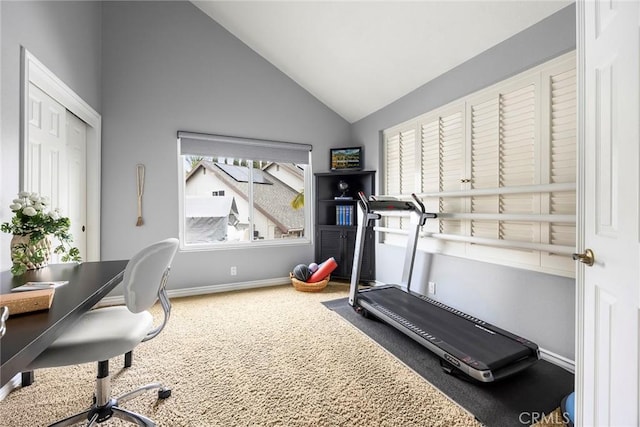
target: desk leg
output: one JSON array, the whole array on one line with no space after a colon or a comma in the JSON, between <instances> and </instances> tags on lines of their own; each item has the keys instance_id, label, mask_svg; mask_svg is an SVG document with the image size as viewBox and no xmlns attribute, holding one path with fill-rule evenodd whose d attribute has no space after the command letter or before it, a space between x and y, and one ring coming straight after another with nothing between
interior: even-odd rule
<instances>
[{"instance_id":1,"label":"desk leg","mask_svg":"<svg viewBox=\"0 0 640 427\"><path fill-rule=\"evenodd\" d=\"M21 379L22 387L30 386L33 383L34 379L34 372L32 371L21 372Z\"/></svg>"},{"instance_id":2,"label":"desk leg","mask_svg":"<svg viewBox=\"0 0 640 427\"><path fill-rule=\"evenodd\" d=\"M128 351L130 352L125 353L124 358L124 367L127 368L131 367L132 365L132 360L133 354L132 356L132 351Z\"/></svg>"}]
</instances>

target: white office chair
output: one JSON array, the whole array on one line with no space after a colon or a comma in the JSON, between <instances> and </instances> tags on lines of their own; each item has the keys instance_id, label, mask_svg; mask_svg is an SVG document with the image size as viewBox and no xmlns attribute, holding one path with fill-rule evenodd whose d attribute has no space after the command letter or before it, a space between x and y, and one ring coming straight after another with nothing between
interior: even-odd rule
<instances>
[{"instance_id":1,"label":"white office chair","mask_svg":"<svg viewBox=\"0 0 640 427\"><path fill-rule=\"evenodd\" d=\"M8 307L4 306L2 306L0 312L0 338L3 337L6 332L6 322L8 318L9 314L9 312Z\"/></svg>"},{"instance_id":2,"label":"white office chair","mask_svg":"<svg viewBox=\"0 0 640 427\"><path fill-rule=\"evenodd\" d=\"M171 391L158 383L149 384L117 398L111 398L110 394L109 359L129 352L140 343L156 337L164 327L169 319L171 306L165 288L171 264L178 247L178 239L171 238L153 244L145 248L131 258L126 267L123 280L125 306L106 307L89 311L30 364L29 369L33 369L73 365L98 361L98 370L96 388L93 405L84 411L53 424L50 426L65 426L88 420L88 427L106 421L113 416L143 426L152 427L156 425L147 417L121 408L120 404L132 399L149 390L158 389L158 399L164 399L170 396ZM164 318L161 325L154 329L152 316L147 310L159 299L164 312Z\"/></svg>"}]
</instances>

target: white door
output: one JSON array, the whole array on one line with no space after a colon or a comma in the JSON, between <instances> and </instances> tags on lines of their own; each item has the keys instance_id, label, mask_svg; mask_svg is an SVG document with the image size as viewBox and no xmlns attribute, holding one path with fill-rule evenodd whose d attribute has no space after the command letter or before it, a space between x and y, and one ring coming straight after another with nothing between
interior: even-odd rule
<instances>
[{"instance_id":1,"label":"white door","mask_svg":"<svg viewBox=\"0 0 640 427\"><path fill-rule=\"evenodd\" d=\"M86 193L87 189L86 176L86 145L87 127L86 123L73 114L67 111L67 136L66 147L68 179L68 198L67 213L71 221L71 227L70 231L74 239L73 245L78 248L83 259L86 258L86 228L87 206Z\"/></svg>"},{"instance_id":2,"label":"white door","mask_svg":"<svg viewBox=\"0 0 640 427\"><path fill-rule=\"evenodd\" d=\"M86 124L34 84L29 82L28 107L28 122L26 156L25 190L39 193L51 198L51 208L59 208L62 215L69 217L71 222L71 232L74 239L73 245L79 248L81 256L86 257L86 235L85 231L86 219L86 139L87 129Z\"/></svg>"},{"instance_id":3,"label":"white door","mask_svg":"<svg viewBox=\"0 0 640 427\"><path fill-rule=\"evenodd\" d=\"M640 40L640 9L638 1L603 1L583 0L578 3L579 37L584 43L579 52L584 59L583 90L584 115L580 125L583 132L584 160L581 214L584 234L579 245L581 250L588 248L594 251L595 264L590 267L580 263L578 274L578 291L577 406L578 426L638 426L640 422L639 405L640 371L639 367L640 299L639 171L640 167L639 133L640 103L640 70L639 66Z\"/></svg>"},{"instance_id":4,"label":"white door","mask_svg":"<svg viewBox=\"0 0 640 427\"><path fill-rule=\"evenodd\" d=\"M63 214L67 203L66 142L66 109L38 87L30 83L28 101L28 125L27 145L25 154L27 170L25 184L25 191L37 192L51 198L51 206L63 208Z\"/></svg>"}]
</instances>

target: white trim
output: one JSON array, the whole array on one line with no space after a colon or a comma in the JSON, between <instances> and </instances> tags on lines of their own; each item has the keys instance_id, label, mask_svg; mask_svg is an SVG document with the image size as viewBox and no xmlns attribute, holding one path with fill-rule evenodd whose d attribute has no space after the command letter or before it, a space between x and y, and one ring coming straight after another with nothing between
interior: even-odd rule
<instances>
[{"instance_id":1,"label":"white trim","mask_svg":"<svg viewBox=\"0 0 640 427\"><path fill-rule=\"evenodd\" d=\"M177 176L178 198L178 219L179 233L178 237L180 246L180 251L184 251L186 249L184 244L185 238L184 202L185 192L185 184L184 186L185 174L184 159L180 153L181 151L181 143L180 138L176 138L176 144Z\"/></svg>"},{"instance_id":2,"label":"white trim","mask_svg":"<svg viewBox=\"0 0 640 427\"><path fill-rule=\"evenodd\" d=\"M29 83L33 83L87 124L86 170L87 188L87 243L86 254L82 255L85 261L100 261L101 192L101 115L97 112L23 46L21 50L22 59L21 92L20 100L21 104L20 113L20 132L22 172L20 176L20 189L24 188L26 168L26 137L28 133L28 89Z\"/></svg>"},{"instance_id":3,"label":"white trim","mask_svg":"<svg viewBox=\"0 0 640 427\"><path fill-rule=\"evenodd\" d=\"M22 374L18 373L1 388L0 389L0 401L4 400L12 391L16 389L22 385Z\"/></svg>"},{"instance_id":4,"label":"white trim","mask_svg":"<svg viewBox=\"0 0 640 427\"><path fill-rule=\"evenodd\" d=\"M262 240L258 240L238 242L223 242L215 243L187 244L181 243L180 252L203 252L224 251L236 249L261 248L272 247L295 246L310 246L312 242L310 238L304 237L298 238L289 238Z\"/></svg>"},{"instance_id":5,"label":"white trim","mask_svg":"<svg viewBox=\"0 0 640 427\"><path fill-rule=\"evenodd\" d=\"M214 285L200 286L188 288L175 289L175 290L168 289L167 293L170 298L176 298L196 296L224 292L243 290L257 288L286 285L291 283L289 277L283 277L281 278L274 278L261 280ZM104 306L122 304L124 303L124 296L116 296L106 297L101 300L98 306Z\"/></svg>"},{"instance_id":6,"label":"white trim","mask_svg":"<svg viewBox=\"0 0 640 427\"><path fill-rule=\"evenodd\" d=\"M540 358L562 368L571 373L575 373L575 367L576 365L574 361L545 349L539 348Z\"/></svg>"}]
</instances>

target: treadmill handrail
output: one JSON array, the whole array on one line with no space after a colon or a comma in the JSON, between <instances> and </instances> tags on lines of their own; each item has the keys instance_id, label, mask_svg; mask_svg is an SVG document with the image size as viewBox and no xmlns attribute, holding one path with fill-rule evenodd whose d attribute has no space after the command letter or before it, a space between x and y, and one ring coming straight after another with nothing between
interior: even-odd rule
<instances>
[{"instance_id":1,"label":"treadmill handrail","mask_svg":"<svg viewBox=\"0 0 640 427\"><path fill-rule=\"evenodd\" d=\"M418 213L424 213L424 205L420 202L417 204L411 201L392 199L387 199L379 200L374 197L376 196L371 196L370 200L367 200L366 196L363 192L359 192L358 195L361 201L364 205L367 213L374 211L414 211ZM411 195L417 199L414 194Z\"/></svg>"},{"instance_id":2,"label":"treadmill handrail","mask_svg":"<svg viewBox=\"0 0 640 427\"><path fill-rule=\"evenodd\" d=\"M411 222L411 228L408 239L404 265L402 275L401 285L410 290L410 285L420 228L428 218L437 218L437 213L427 213L423 204L416 195L412 194L413 201L385 200L376 200L374 195L369 201L363 191L358 193L359 198L358 209L358 226L354 251L349 297L349 304L355 307L357 298L364 245L366 237L366 229L371 225L372 221L379 220L382 216L375 211L385 211L410 212L414 218Z\"/></svg>"}]
</instances>

